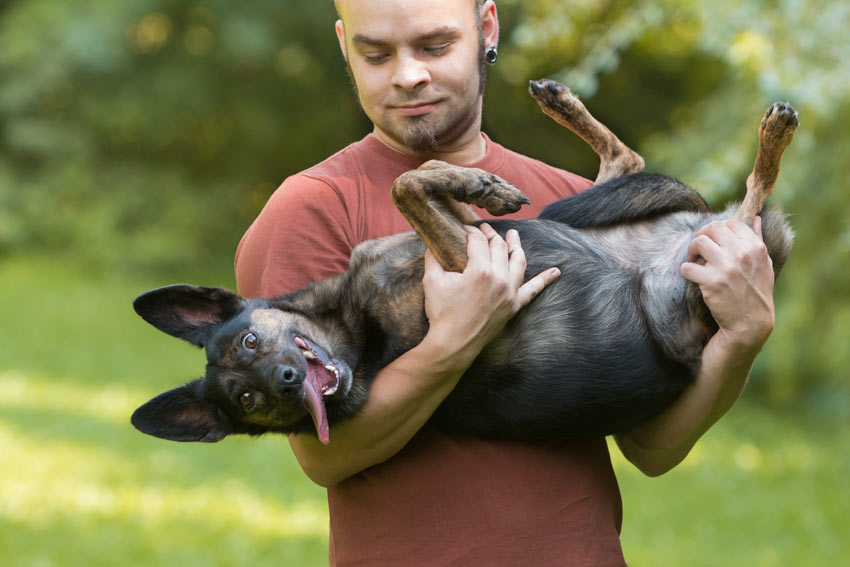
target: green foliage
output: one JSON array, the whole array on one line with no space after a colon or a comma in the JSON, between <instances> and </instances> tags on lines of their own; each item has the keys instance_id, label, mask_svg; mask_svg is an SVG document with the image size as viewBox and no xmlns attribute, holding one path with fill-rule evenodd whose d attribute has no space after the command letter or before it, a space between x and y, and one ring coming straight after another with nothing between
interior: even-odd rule
<instances>
[{"instance_id":1,"label":"green foliage","mask_svg":"<svg viewBox=\"0 0 850 567\"><path fill-rule=\"evenodd\" d=\"M268 196L286 175L310 164L317 155L328 154L348 142L364 122L353 100L335 42L317 40L315 26L322 25L331 37L333 7L325 2L214 1L199 3L159 0L99 1L31 0L0 9L0 125L4 134L0 143L0 250L36 246L67 251L107 263L134 261L174 265L231 255L239 236Z\"/></svg>"},{"instance_id":2,"label":"green foliage","mask_svg":"<svg viewBox=\"0 0 850 567\"><path fill-rule=\"evenodd\" d=\"M836 0L820 3L798 1L634 2L567 2L560 0L529 0L508 5L517 21L508 35L514 48L498 69L504 82L521 86L530 75L553 74L584 96L592 112L647 158L647 169L678 177L703 193L715 206L741 197L755 154L758 124L764 110L777 99L791 102L800 113L801 126L784 159L773 202L788 212L798 235L793 253L776 289L778 325L755 369L753 383L756 391L774 401L788 402L802 396L816 400L830 415L850 413L850 263L850 199L847 184L850 172L850 139L846 136L850 115L850 45L842 39L850 19L850 4ZM576 158L553 149L565 146L547 138L550 130L538 129L519 139L528 153L576 170ZM589 175L587 170L583 160L577 169Z\"/></svg>"}]
</instances>

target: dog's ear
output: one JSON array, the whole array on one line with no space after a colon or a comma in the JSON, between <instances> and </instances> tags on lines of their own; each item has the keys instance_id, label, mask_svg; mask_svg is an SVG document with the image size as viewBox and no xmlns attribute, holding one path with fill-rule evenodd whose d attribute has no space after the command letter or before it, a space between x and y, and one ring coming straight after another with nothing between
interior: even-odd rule
<instances>
[{"instance_id":1,"label":"dog's ear","mask_svg":"<svg viewBox=\"0 0 850 567\"><path fill-rule=\"evenodd\" d=\"M218 442L228 435L235 432L230 418L212 403L205 399L203 379L199 379L183 386L164 392L138 408L131 416L131 422L139 431L159 438L176 441Z\"/></svg>"},{"instance_id":2,"label":"dog's ear","mask_svg":"<svg viewBox=\"0 0 850 567\"><path fill-rule=\"evenodd\" d=\"M134 300L133 305L135 310L143 319L167 334L183 339L197 346L204 346L217 326L237 313L244 301L239 295L222 288L199 287L182 284L155 289L142 294Z\"/></svg>"}]
</instances>

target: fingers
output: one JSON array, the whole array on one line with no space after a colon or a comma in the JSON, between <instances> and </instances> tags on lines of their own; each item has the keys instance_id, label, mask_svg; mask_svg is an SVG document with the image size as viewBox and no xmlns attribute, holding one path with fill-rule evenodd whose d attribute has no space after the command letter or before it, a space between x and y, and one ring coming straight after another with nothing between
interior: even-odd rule
<instances>
[{"instance_id":1,"label":"fingers","mask_svg":"<svg viewBox=\"0 0 850 567\"><path fill-rule=\"evenodd\" d=\"M505 240L487 223L482 223L480 230L488 240L491 269L494 274L509 276L509 247Z\"/></svg>"},{"instance_id":2,"label":"fingers","mask_svg":"<svg viewBox=\"0 0 850 567\"><path fill-rule=\"evenodd\" d=\"M753 231L759 239L763 241L762 220L761 216L755 216L753 223L753 228L752 226Z\"/></svg>"},{"instance_id":3,"label":"fingers","mask_svg":"<svg viewBox=\"0 0 850 567\"><path fill-rule=\"evenodd\" d=\"M686 279L694 283L701 285L707 282L711 274L711 270L705 266L691 261L680 264L680 274Z\"/></svg>"},{"instance_id":4,"label":"fingers","mask_svg":"<svg viewBox=\"0 0 850 567\"><path fill-rule=\"evenodd\" d=\"M483 223L479 227L465 226L468 233L467 246L468 263L465 272L474 273L508 274L509 249L507 243L489 224Z\"/></svg>"},{"instance_id":5,"label":"fingers","mask_svg":"<svg viewBox=\"0 0 850 567\"><path fill-rule=\"evenodd\" d=\"M469 261L467 269L488 270L493 279L505 281L509 290L514 290L514 309L518 310L529 302L560 275L560 270L553 268L546 270L525 282L525 274L527 262L518 231L512 229L508 230L504 239L487 223L482 223L479 228L467 227L469 231L469 243L468 247Z\"/></svg>"},{"instance_id":6,"label":"fingers","mask_svg":"<svg viewBox=\"0 0 850 567\"><path fill-rule=\"evenodd\" d=\"M680 274L688 280L701 285L707 283L714 273L712 267L725 263L727 251L737 246L739 237L733 229L725 222L712 222L698 231L688 247L688 261L680 266Z\"/></svg>"},{"instance_id":7,"label":"fingers","mask_svg":"<svg viewBox=\"0 0 850 567\"><path fill-rule=\"evenodd\" d=\"M701 257L707 262L717 261L722 249L742 249L748 247L759 247L763 242L761 217L755 217L752 228L745 223L736 218L723 221L718 221L710 223L697 232L688 249L688 262L694 262Z\"/></svg>"},{"instance_id":8,"label":"fingers","mask_svg":"<svg viewBox=\"0 0 850 567\"><path fill-rule=\"evenodd\" d=\"M487 269L490 262L489 240L481 229L470 226L465 226L468 233L467 238L467 248L468 262L465 271L475 271Z\"/></svg>"},{"instance_id":9,"label":"fingers","mask_svg":"<svg viewBox=\"0 0 850 567\"><path fill-rule=\"evenodd\" d=\"M527 263L525 253L521 245L519 234L516 230L512 229L506 233L506 240L508 248L509 258L509 270L512 285L518 288L523 285Z\"/></svg>"},{"instance_id":10,"label":"fingers","mask_svg":"<svg viewBox=\"0 0 850 567\"><path fill-rule=\"evenodd\" d=\"M762 236L762 223L760 217L755 217L752 227L736 218L710 223L698 231L688 247L688 261L679 268L682 277L699 284L707 283L718 268L724 272L739 268L749 269L768 254ZM698 263L699 258L705 261Z\"/></svg>"},{"instance_id":11,"label":"fingers","mask_svg":"<svg viewBox=\"0 0 850 567\"><path fill-rule=\"evenodd\" d=\"M561 273L559 269L555 267L544 271L532 278L520 287L517 293L516 300L516 306L518 310L526 305L540 293L547 286L553 282L559 277Z\"/></svg>"}]
</instances>

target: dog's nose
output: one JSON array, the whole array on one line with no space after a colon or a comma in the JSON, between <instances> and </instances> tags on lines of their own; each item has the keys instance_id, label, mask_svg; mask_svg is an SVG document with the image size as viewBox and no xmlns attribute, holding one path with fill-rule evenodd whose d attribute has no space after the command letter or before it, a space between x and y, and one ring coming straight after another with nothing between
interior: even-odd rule
<instances>
[{"instance_id":1,"label":"dog's nose","mask_svg":"<svg viewBox=\"0 0 850 567\"><path fill-rule=\"evenodd\" d=\"M301 381L297 371L292 367L287 365L279 364L274 367L273 374L274 380L277 386L282 389L297 385Z\"/></svg>"}]
</instances>

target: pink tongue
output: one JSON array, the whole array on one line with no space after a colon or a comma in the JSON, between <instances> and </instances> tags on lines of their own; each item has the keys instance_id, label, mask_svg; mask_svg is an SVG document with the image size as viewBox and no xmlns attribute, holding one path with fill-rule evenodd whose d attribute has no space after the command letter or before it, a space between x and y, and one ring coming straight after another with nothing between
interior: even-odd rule
<instances>
[{"instance_id":1,"label":"pink tongue","mask_svg":"<svg viewBox=\"0 0 850 567\"><path fill-rule=\"evenodd\" d=\"M305 401L308 410L311 414L318 434L319 440L324 444L329 444L329 429L326 412L321 393L319 391L314 377L309 371L303 384L303 388L305 395Z\"/></svg>"}]
</instances>

